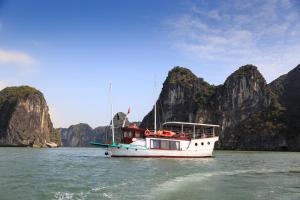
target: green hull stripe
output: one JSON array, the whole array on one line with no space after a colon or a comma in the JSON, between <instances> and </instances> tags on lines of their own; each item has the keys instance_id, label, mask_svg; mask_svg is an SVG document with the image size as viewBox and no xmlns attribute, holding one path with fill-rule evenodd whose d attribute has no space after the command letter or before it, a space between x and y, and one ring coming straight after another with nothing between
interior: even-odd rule
<instances>
[{"instance_id":1,"label":"green hull stripe","mask_svg":"<svg viewBox=\"0 0 300 200\"><path fill-rule=\"evenodd\" d=\"M93 141L92 141L90 142L89 143L89 144L102 147L104 148L111 147L117 147L120 145L116 144L105 144Z\"/></svg>"}]
</instances>

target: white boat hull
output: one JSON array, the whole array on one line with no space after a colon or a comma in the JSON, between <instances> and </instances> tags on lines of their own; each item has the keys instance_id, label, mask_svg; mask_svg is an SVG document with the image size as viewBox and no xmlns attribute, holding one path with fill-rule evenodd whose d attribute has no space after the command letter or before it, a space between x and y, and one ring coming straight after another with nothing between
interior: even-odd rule
<instances>
[{"instance_id":1,"label":"white boat hull","mask_svg":"<svg viewBox=\"0 0 300 200\"><path fill-rule=\"evenodd\" d=\"M125 145L120 147L109 147L105 153L107 157L150 157L148 158L154 157L163 158L161 157L172 158L197 158L212 157L213 155L214 145L217 140L218 142L218 137L213 137L211 138L194 139L185 141L176 140L180 142L181 150L169 150L155 149L151 149L149 144L151 139L152 138L148 138L143 141L138 141L135 143L129 145Z\"/></svg>"}]
</instances>

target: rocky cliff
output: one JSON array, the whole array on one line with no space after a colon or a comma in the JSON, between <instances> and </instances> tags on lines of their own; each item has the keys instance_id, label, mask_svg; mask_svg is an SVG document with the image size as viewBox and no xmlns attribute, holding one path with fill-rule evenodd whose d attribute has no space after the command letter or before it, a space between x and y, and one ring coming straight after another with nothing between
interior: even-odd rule
<instances>
[{"instance_id":1,"label":"rocky cliff","mask_svg":"<svg viewBox=\"0 0 300 200\"><path fill-rule=\"evenodd\" d=\"M217 100L216 102L222 115L218 121L222 126L223 130L220 136L220 147L224 149L260 150L279 150L287 148L281 130L283 128L282 124L277 119L281 108L262 75L259 72L255 66L247 65L238 69L238 70L228 77L224 84L220 88L219 92L215 94Z\"/></svg>"},{"instance_id":2,"label":"rocky cliff","mask_svg":"<svg viewBox=\"0 0 300 200\"><path fill-rule=\"evenodd\" d=\"M94 129L93 129L87 124L81 123L79 124L70 126L69 128L63 128L59 129L62 138L62 142L64 147L85 147L92 146L88 143L91 141L95 141L104 143L108 142L108 143L112 141L111 134L111 127L109 126L101 126ZM114 119L115 133L115 137L116 141L119 141L121 132L120 129L124 121L125 120L125 124L126 125L130 124L129 123L128 119L125 119L125 114L121 112L119 112L115 114Z\"/></svg>"},{"instance_id":3,"label":"rocky cliff","mask_svg":"<svg viewBox=\"0 0 300 200\"><path fill-rule=\"evenodd\" d=\"M162 91L157 102L156 101L157 109L157 123L159 127L163 122L168 121L195 121L197 117L201 115L203 121L208 121L211 119L208 117L199 113L206 113L209 108L205 106L209 103L209 99L215 91L215 86L209 84L202 79L196 76L188 69L180 67L176 67L170 71L163 85ZM153 127L154 115L153 116L153 109L143 120L141 124L142 127Z\"/></svg>"},{"instance_id":4,"label":"rocky cliff","mask_svg":"<svg viewBox=\"0 0 300 200\"><path fill-rule=\"evenodd\" d=\"M254 65L245 65L230 75L222 85L216 86L211 85L201 79L196 77L191 71L185 68L176 67L170 71L163 85L162 91L157 102L158 120L158 125L166 121L183 121L203 123L213 123L222 125L218 147L222 149L261 150L300 150L299 135L299 120L300 118L298 110L300 79L299 70L299 66L289 73L268 85L263 77ZM142 127L153 127L153 109L142 121Z\"/></svg>"},{"instance_id":5,"label":"rocky cliff","mask_svg":"<svg viewBox=\"0 0 300 200\"><path fill-rule=\"evenodd\" d=\"M70 126L69 128L60 129L60 131L62 139L63 146L75 147L78 146L87 146L89 142L94 140L94 138L93 129L87 124L81 123L79 124Z\"/></svg>"},{"instance_id":6,"label":"rocky cliff","mask_svg":"<svg viewBox=\"0 0 300 200\"><path fill-rule=\"evenodd\" d=\"M278 99L279 103L283 108L283 117L282 121L286 124L285 130L288 149L300 151L300 65L299 65L287 74L280 77L271 83L270 87Z\"/></svg>"},{"instance_id":7,"label":"rocky cliff","mask_svg":"<svg viewBox=\"0 0 300 200\"><path fill-rule=\"evenodd\" d=\"M25 86L19 87L10 87L3 89L0 93L0 146L20 146L41 147L45 147L47 142L54 142L60 145L60 136L58 132L54 129L48 111L48 107L43 95L41 92L31 87Z\"/></svg>"}]
</instances>

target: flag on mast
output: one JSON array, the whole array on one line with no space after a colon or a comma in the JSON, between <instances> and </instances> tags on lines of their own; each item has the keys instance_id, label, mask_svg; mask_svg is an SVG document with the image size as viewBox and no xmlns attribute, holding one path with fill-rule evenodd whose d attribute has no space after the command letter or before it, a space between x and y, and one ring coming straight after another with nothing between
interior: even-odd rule
<instances>
[{"instance_id":1,"label":"flag on mast","mask_svg":"<svg viewBox=\"0 0 300 200\"><path fill-rule=\"evenodd\" d=\"M130 114L131 110L131 106L130 108L129 106L127 114Z\"/></svg>"}]
</instances>

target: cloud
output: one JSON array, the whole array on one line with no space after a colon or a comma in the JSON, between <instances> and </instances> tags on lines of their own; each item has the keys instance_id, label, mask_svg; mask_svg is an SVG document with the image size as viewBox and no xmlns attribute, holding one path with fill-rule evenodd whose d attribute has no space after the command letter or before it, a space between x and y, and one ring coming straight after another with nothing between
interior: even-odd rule
<instances>
[{"instance_id":1,"label":"cloud","mask_svg":"<svg viewBox=\"0 0 300 200\"><path fill-rule=\"evenodd\" d=\"M1 90L8 86L8 85L5 81L1 81L0 79L0 90Z\"/></svg>"},{"instance_id":2,"label":"cloud","mask_svg":"<svg viewBox=\"0 0 300 200\"><path fill-rule=\"evenodd\" d=\"M20 66L24 66L28 67L33 66L36 64L36 61L28 54L24 52L16 51L9 51L1 49L0 50L0 63L16 64L16 65Z\"/></svg>"},{"instance_id":3,"label":"cloud","mask_svg":"<svg viewBox=\"0 0 300 200\"><path fill-rule=\"evenodd\" d=\"M171 19L169 24L172 41L174 47L188 56L203 63L220 63L235 68L241 65L251 63L257 65L268 81L270 81L294 67L300 63L300 27L299 23L300 18L299 11L299 5L296 1L282 0L262 1L258 0L250 1L245 1L228 0L215 2L209 1L203 1L188 4L186 11L175 16Z\"/></svg>"}]
</instances>

